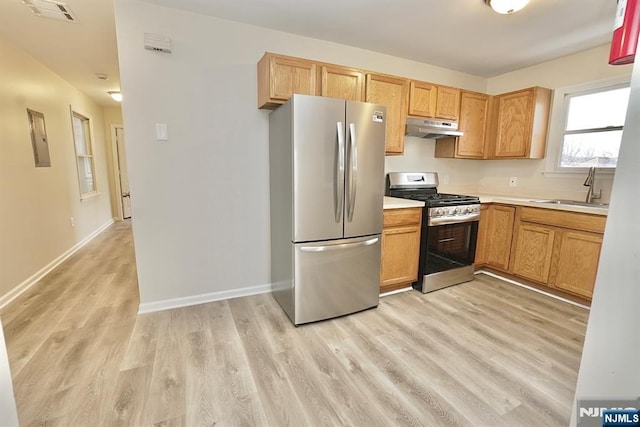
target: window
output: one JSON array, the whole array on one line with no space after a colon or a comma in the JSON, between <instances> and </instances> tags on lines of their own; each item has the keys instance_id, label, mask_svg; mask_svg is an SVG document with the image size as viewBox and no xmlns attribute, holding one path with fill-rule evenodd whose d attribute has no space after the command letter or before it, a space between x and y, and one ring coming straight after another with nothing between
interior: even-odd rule
<instances>
[{"instance_id":1,"label":"window","mask_svg":"<svg viewBox=\"0 0 640 427\"><path fill-rule=\"evenodd\" d=\"M566 94L566 117L560 155L559 164L561 168L582 168L587 167L612 168L616 167L626 113L630 90L628 85L622 86L618 85L585 92Z\"/></svg>"},{"instance_id":2,"label":"window","mask_svg":"<svg viewBox=\"0 0 640 427\"><path fill-rule=\"evenodd\" d=\"M95 181L95 170L89 119L77 113L72 111L72 118L73 132L76 156L76 160L79 182L81 199L97 193Z\"/></svg>"}]
</instances>

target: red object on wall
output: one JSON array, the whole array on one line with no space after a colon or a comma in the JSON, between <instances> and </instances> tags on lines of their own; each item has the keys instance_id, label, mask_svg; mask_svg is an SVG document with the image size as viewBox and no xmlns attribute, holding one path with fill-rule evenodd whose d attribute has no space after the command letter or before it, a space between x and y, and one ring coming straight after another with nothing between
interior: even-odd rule
<instances>
[{"instance_id":1,"label":"red object on wall","mask_svg":"<svg viewBox=\"0 0 640 427\"><path fill-rule=\"evenodd\" d=\"M620 65L634 63L636 49L640 32L640 9L639 0L618 0L615 22L610 52L609 64L614 65Z\"/></svg>"}]
</instances>

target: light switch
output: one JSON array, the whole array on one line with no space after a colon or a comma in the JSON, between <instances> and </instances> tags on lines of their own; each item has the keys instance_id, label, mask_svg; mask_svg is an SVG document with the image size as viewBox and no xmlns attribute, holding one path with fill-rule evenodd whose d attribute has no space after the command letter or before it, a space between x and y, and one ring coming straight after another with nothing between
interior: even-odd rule
<instances>
[{"instance_id":1,"label":"light switch","mask_svg":"<svg viewBox=\"0 0 640 427\"><path fill-rule=\"evenodd\" d=\"M168 131L167 124L161 123L157 123L156 126L156 139L159 141L167 141L168 139Z\"/></svg>"}]
</instances>

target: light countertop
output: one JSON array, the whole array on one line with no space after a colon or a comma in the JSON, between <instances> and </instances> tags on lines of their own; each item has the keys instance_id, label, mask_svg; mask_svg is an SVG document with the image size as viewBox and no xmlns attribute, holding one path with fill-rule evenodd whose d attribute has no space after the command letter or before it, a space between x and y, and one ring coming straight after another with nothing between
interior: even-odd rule
<instances>
[{"instance_id":1,"label":"light countertop","mask_svg":"<svg viewBox=\"0 0 640 427\"><path fill-rule=\"evenodd\" d=\"M465 193L471 195L475 195L479 197L481 203L502 203L506 204L542 208L592 214L607 216L608 212L608 207L592 206L585 206L565 204L560 204L544 203L543 200L549 200L529 197L518 197L501 195L487 194L473 194ZM385 196L383 204L384 209L394 209L418 207L424 207L424 202L413 200Z\"/></svg>"},{"instance_id":2,"label":"light countertop","mask_svg":"<svg viewBox=\"0 0 640 427\"><path fill-rule=\"evenodd\" d=\"M608 206L585 206L566 204L559 204L545 203L542 201L550 199L544 199L525 197L517 197L500 195L486 194L474 194L480 198L481 203L498 203L550 209L586 213L606 216L608 213Z\"/></svg>"},{"instance_id":3,"label":"light countertop","mask_svg":"<svg viewBox=\"0 0 640 427\"><path fill-rule=\"evenodd\" d=\"M392 209L409 208L422 207L426 204L421 201L385 196L384 198L383 207L385 209Z\"/></svg>"}]
</instances>

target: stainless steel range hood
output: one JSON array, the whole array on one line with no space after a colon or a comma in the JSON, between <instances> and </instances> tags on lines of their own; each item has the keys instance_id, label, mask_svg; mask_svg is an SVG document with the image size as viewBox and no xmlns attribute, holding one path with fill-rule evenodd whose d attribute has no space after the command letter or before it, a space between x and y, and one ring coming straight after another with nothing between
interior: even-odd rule
<instances>
[{"instance_id":1,"label":"stainless steel range hood","mask_svg":"<svg viewBox=\"0 0 640 427\"><path fill-rule=\"evenodd\" d=\"M452 121L425 119L407 118L405 135L410 136L431 139L448 138L462 136L463 132L458 130L458 122Z\"/></svg>"}]
</instances>

